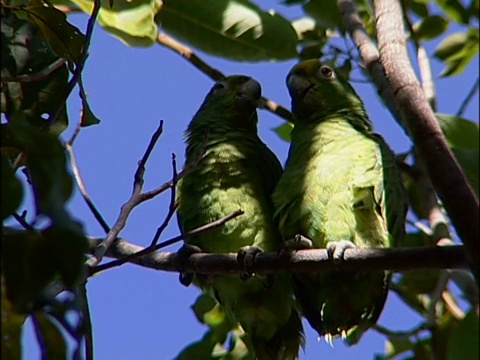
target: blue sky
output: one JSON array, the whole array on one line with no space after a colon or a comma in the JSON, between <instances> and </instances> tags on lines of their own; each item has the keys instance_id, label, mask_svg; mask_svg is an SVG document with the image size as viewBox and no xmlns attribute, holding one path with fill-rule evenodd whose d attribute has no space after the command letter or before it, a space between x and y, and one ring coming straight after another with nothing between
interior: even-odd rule
<instances>
[{"instance_id":1,"label":"blue sky","mask_svg":"<svg viewBox=\"0 0 480 360\"><path fill-rule=\"evenodd\" d=\"M74 146L81 173L91 197L109 224L113 225L121 206L130 196L136 166L160 120L164 119L164 131L147 165L144 190L152 189L171 177L170 153L176 153L179 167L183 164L183 132L212 85L212 81L179 56L159 45L145 49L129 48L97 26L93 35L89 58L83 76L91 108L101 121L100 125L83 129ZM98 360L171 359L186 345L201 338L206 328L198 323L190 308L200 291L194 287L185 288L178 283L178 274L155 271L128 264L118 268L108 270L88 280L88 289L93 325L95 354ZM226 74L246 74L254 77L262 84L263 94L289 108L289 98L285 84L285 76L296 61L253 63L236 63L198 53L204 60ZM334 341L334 348L322 340L318 341L315 332L305 323L307 346L300 359L371 359L373 354L384 352L384 338L373 331L369 331L358 345L347 349L340 341ZM144 247L149 243L168 210L169 192L136 208L120 236ZM378 99L373 88L367 84L354 84L365 103L376 130L383 135L396 152L407 151L410 145L407 138ZM438 112L455 113L478 75L478 56L462 76L437 80ZM419 318L398 300L394 294L390 295L379 324L396 329L408 329L418 324ZM259 113L259 135L284 163L289 145L270 130L284 121L261 109ZM69 204L71 212L82 221L88 234L100 237L104 234L77 191ZM38 358L38 349L31 330L28 325L23 339L25 360ZM69 101L70 126L64 138L69 137L79 118L80 104L75 90ZM468 108L465 117L478 122L478 96ZM290 8L279 5L272 0L261 5L274 7L288 17L293 18ZM174 219L160 240L167 239L180 233ZM70 20L84 30L88 18L84 15L72 15ZM443 66L432 58L433 71L436 79ZM431 53L437 41L428 44L427 50ZM164 250L176 251L178 245ZM458 31L454 26L447 32Z\"/></svg>"}]
</instances>

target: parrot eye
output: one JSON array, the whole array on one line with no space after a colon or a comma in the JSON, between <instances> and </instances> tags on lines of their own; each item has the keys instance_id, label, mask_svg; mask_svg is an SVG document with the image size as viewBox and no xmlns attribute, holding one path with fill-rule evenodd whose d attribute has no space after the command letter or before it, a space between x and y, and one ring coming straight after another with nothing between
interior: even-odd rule
<instances>
[{"instance_id":1,"label":"parrot eye","mask_svg":"<svg viewBox=\"0 0 480 360\"><path fill-rule=\"evenodd\" d=\"M225 85L223 83L219 82L217 82L213 87L212 91L213 89L213 91L217 91L225 88Z\"/></svg>"},{"instance_id":2,"label":"parrot eye","mask_svg":"<svg viewBox=\"0 0 480 360\"><path fill-rule=\"evenodd\" d=\"M326 66L322 66L320 69L320 73L322 77L326 79L330 79L334 77L334 73L332 69L330 67Z\"/></svg>"}]
</instances>

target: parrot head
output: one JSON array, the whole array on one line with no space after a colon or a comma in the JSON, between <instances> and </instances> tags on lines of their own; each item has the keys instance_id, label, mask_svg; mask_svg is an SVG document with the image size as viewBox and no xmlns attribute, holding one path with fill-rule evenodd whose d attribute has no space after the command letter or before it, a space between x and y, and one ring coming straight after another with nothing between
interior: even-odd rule
<instances>
[{"instance_id":1,"label":"parrot head","mask_svg":"<svg viewBox=\"0 0 480 360\"><path fill-rule=\"evenodd\" d=\"M224 115L222 118L229 122L237 128L256 129L257 119L256 108L261 95L261 86L256 80L250 77L242 75L233 75L217 81L210 91L207 95L197 114L197 115L220 114ZM196 116L194 119L198 117L203 119L203 116Z\"/></svg>"},{"instance_id":2,"label":"parrot head","mask_svg":"<svg viewBox=\"0 0 480 360\"><path fill-rule=\"evenodd\" d=\"M346 110L350 111L354 110L358 110L360 115L364 115L364 110L362 102L355 91L347 81L336 73L333 67L318 60L306 60L295 65L288 74L286 80L287 85L292 101L292 110L297 121L322 118L330 114L337 114Z\"/></svg>"}]
</instances>

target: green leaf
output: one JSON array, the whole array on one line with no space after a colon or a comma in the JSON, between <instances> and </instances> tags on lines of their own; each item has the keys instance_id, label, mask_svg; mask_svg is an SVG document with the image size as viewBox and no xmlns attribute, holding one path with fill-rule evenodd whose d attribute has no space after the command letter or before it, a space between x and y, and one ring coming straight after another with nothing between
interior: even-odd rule
<instances>
[{"instance_id":1,"label":"green leaf","mask_svg":"<svg viewBox=\"0 0 480 360\"><path fill-rule=\"evenodd\" d=\"M239 61L250 61L283 60L296 57L297 36L289 21L273 11L266 12L248 0L164 0L161 8L155 19L161 26L163 30L177 38L207 53Z\"/></svg>"},{"instance_id":2,"label":"green leaf","mask_svg":"<svg viewBox=\"0 0 480 360\"><path fill-rule=\"evenodd\" d=\"M81 53L84 46L86 38L77 27L70 24L66 19L66 15L61 11L51 6L46 6L39 0L31 0L31 5L26 7L25 10L28 14L32 22L36 23L41 30L45 39L47 39L51 46L58 56L69 60L78 64L81 60Z\"/></svg>"},{"instance_id":3,"label":"green leaf","mask_svg":"<svg viewBox=\"0 0 480 360\"><path fill-rule=\"evenodd\" d=\"M86 127L99 124L101 120L97 118L90 108L88 101L82 99L82 108L80 124L82 127Z\"/></svg>"},{"instance_id":4,"label":"green leaf","mask_svg":"<svg viewBox=\"0 0 480 360\"><path fill-rule=\"evenodd\" d=\"M469 14L467 9L462 5L461 1L457 0L436 0L437 5L452 19L457 22L464 24L469 24Z\"/></svg>"},{"instance_id":5,"label":"green leaf","mask_svg":"<svg viewBox=\"0 0 480 360\"><path fill-rule=\"evenodd\" d=\"M49 257L47 245L40 233L31 231L19 231L2 236L2 268L5 277L6 293L8 299L18 312L30 312L40 298L41 290L53 279L55 272L54 265L49 261Z\"/></svg>"},{"instance_id":6,"label":"green leaf","mask_svg":"<svg viewBox=\"0 0 480 360\"><path fill-rule=\"evenodd\" d=\"M416 37L420 40L429 40L435 38L445 32L448 26L449 20L441 16L437 15L432 15L434 16L429 16L422 19L412 26Z\"/></svg>"},{"instance_id":7,"label":"green leaf","mask_svg":"<svg viewBox=\"0 0 480 360\"><path fill-rule=\"evenodd\" d=\"M57 137L51 134L39 131L28 123L28 119L21 116L13 118L10 124L12 134L20 148L27 153L26 162L28 173L32 181L37 214L44 214L50 217L56 223L69 223L70 217L66 211L65 204L72 194L73 188L73 183L72 178L67 169L67 163L64 149Z\"/></svg>"},{"instance_id":8,"label":"green leaf","mask_svg":"<svg viewBox=\"0 0 480 360\"><path fill-rule=\"evenodd\" d=\"M480 160L478 148L477 150L464 149L454 148L452 150L457 160L460 164L470 184L475 192L479 195L479 166Z\"/></svg>"},{"instance_id":9,"label":"green leaf","mask_svg":"<svg viewBox=\"0 0 480 360\"><path fill-rule=\"evenodd\" d=\"M435 50L434 56L446 63L446 67L441 72L440 76L444 77L454 75L461 73L470 61L479 51L479 46L478 42L479 40L478 29L471 28L464 32L458 32L451 34L442 40Z\"/></svg>"},{"instance_id":10,"label":"green leaf","mask_svg":"<svg viewBox=\"0 0 480 360\"><path fill-rule=\"evenodd\" d=\"M304 11L314 19L316 20L318 26L326 28L339 28L343 29L344 27L339 9L338 8L336 0L311 0L303 6Z\"/></svg>"},{"instance_id":11,"label":"green leaf","mask_svg":"<svg viewBox=\"0 0 480 360\"><path fill-rule=\"evenodd\" d=\"M480 129L478 124L466 119L456 116L445 114L441 114L437 113L436 116L440 126L448 142L451 147L461 148L474 150L479 148L479 143Z\"/></svg>"},{"instance_id":12,"label":"green leaf","mask_svg":"<svg viewBox=\"0 0 480 360\"><path fill-rule=\"evenodd\" d=\"M429 16L429 11L427 5L427 0L405 0L405 7L407 10L411 10L413 12L417 15L423 18Z\"/></svg>"},{"instance_id":13,"label":"green leaf","mask_svg":"<svg viewBox=\"0 0 480 360\"><path fill-rule=\"evenodd\" d=\"M433 338L429 337L427 338L418 340L414 345L414 359L417 360L429 360L433 359L432 339Z\"/></svg>"},{"instance_id":14,"label":"green leaf","mask_svg":"<svg viewBox=\"0 0 480 360\"><path fill-rule=\"evenodd\" d=\"M459 359L466 360L478 360L480 355L479 352L479 319L475 312L475 307L472 307L461 322L456 327L453 331L448 344L447 356L447 360L455 360Z\"/></svg>"},{"instance_id":15,"label":"green leaf","mask_svg":"<svg viewBox=\"0 0 480 360\"><path fill-rule=\"evenodd\" d=\"M154 17L159 9L159 2L155 0L137 0L133 1L127 0L115 0L112 7L109 0L101 0L101 7L97 19L98 23L107 31L129 46L144 47L152 46L156 40L158 31L157 26L154 21ZM53 4L69 5L73 4L77 5L80 9L90 15L93 9L93 1L89 0L55 0Z\"/></svg>"},{"instance_id":16,"label":"green leaf","mask_svg":"<svg viewBox=\"0 0 480 360\"><path fill-rule=\"evenodd\" d=\"M290 136L293 128L293 124L289 122L286 122L281 125L272 129L280 138L288 142L292 141L291 140Z\"/></svg>"},{"instance_id":17,"label":"green leaf","mask_svg":"<svg viewBox=\"0 0 480 360\"><path fill-rule=\"evenodd\" d=\"M197 298L195 302L191 307L193 311L199 322L204 323L205 323L204 318L205 314L212 310L217 304L217 301L210 296L210 295L201 293Z\"/></svg>"},{"instance_id":18,"label":"green leaf","mask_svg":"<svg viewBox=\"0 0 480 360\"><path fill-rule=\"evenodd\" d=\"M413 344L408 337L395 337L391 337L385 340L385 355L375 355L375 360L388 360L392 359L396 356L412 349Z\"/></svg>"},{"instance_id":19,"label":"green leaf","mask_svg":"<svg viewBox=\"0 0 480 360\"><path fill-rule=\"evenodd\" d=\"M56 322L49 316L42 312L36 312L34 315L37 321L33 324L38 325L38 329L43 339L42 358L47 359L67 359L67 348L65 339L60 330L57 326Z\"/></svg>"},{"instance_id":20,"label":"green leaf","mask_svg":"<svg viewBox=\"0 0 480 360\"><path fill-rule=\"evenodd\" d=\"M21 352L22 354L21 339L21 330L26 317L26 316L15 312L11 302L7 299L5 283L3 273L1 274L1 327L2 331L1 342L1 359L22 359Z\"/></svg>"},{"instance_id":21,"label":"green leaf","mask_svg":"<svg viewBox=\"0 0 480 360\"><path fill-rule=\"evenodd\" d=\"M22 201L23 197L23 188L21 183L15 175L12 167L10 162L2 150L1 159L1 180L2 184L1 189L1 216L2 220L12 215L15 211L20 205Z\"/></svg>"},{"instance_id":22,"label":"green leaf","mask_svg":"<svg viewBox=\"0 0 480 360\"><path fill-rule=\"evenodd\" d=\"M399 286L406 290L412 294L428 294L432 293L435 289L440 274L439 270L416 270L414 271L405 272L399 282Z\"/></svg>"},{"instance_id":23,"label":"green leaf","mask_svg":"<svg viewBox=\"0 0 480 360\"><path fill-rule=\"evenodd\" d=\"M58 110L64 100L65 93L68 81L68 70L64 63L57 69L38 81L24 82L9 82L5 84L2 100L2 113L4 111L8 120L20 113L28 117L30 123L41 129L45 129L56 135L60 134L68 125L68 119L65 106L53 124L45 120ZM45 40L37 26L20 19L12 12L10 16L1 18L2 26L1 31L2 39L1 43L2 51L1 71L3 75L12 77L23 76L30 76L44 71L59 59Z\"/></svg>"},{"instance_id":24,"label":"green leaf","mask_svg":"<svg viewBox=\"0 0 480 360\"><path fill-rule=\"evenodd\" d=\"M479 140L480 132L478 124L460 117L443 114L435 114L438 120L444 134L456 158L462 167L472 187L478 195L479 191Z\"/></svg>"}]
</instances>

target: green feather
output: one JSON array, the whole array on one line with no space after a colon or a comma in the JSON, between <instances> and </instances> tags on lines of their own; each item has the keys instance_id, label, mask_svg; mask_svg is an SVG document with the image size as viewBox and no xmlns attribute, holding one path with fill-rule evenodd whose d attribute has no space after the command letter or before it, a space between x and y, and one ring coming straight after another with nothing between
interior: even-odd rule
<instances>
[{"instance_id":1,"label":"green feather","mask_svg":"<svg viewBox=\"0 0 480 360\"><path fill-rule=\"evenodd\" d=\"M218 82L212 89L186 130L186 167L198 163L181 181L178 187L178 219L182 231L187 232L195 228L226 216L239 209L243 210L244 214L228 222L220 228L188 239L186 243L198 246L205 252L216 253L238 252L243 246L257 246L266 251L277 251L281 246L281 239L278 232L278 227L273 221L273 207L271 195L282 172L281 165L276 157L258 137L256 105L261 93L260 85L254 80L245 76L232 76ZM303 344L303 332L300 317L295 307L291 285L287 276L278 274L271 286L266 286L264 278L255 276L243 281L239 275L213 275L205 278L197 276L197 282L203 290L212 293L218 300L233 323L239 322L250 338L257 359L273 360L296 359L300 348Z\"/></svg>"},{"instance_id":2,"label":"green feather","mask_svg":"<svg viewBox=\"0 0 480 360\"><path fill-rule=\"evenodd\" d=\"M329 67L316 60L311 60L298 63L287 76L287 84L292 100L292 109L295 124L291 136L291 145L284 173L272 195L282 237L287 240L299 234L311 239L315 248L324 248L332 241L348 240L360 247L390 247L403 240L406 209L404 192L393 154L381 137L373 133L371 124L361 100L350 85ZM297 274L292 277L295 294L309 323L320 335L329 338L340 335L350 344L356 343L366 329L376 322L383 308L387 293L390 276L389 272L345 272L335 271L316 274Z\"/></svg>"}]
</instances>

